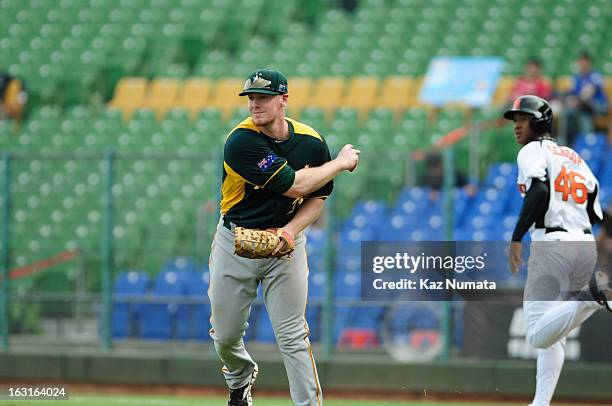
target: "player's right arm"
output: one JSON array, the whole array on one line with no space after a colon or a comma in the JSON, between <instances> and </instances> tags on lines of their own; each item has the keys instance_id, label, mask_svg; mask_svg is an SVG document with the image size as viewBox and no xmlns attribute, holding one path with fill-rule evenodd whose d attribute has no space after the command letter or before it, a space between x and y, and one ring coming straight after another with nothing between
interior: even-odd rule
<instances>
[{"instance_id":1,"label":"player's right arm","mask_svg":"<svg viewBox=\"0 0 612 406\"><path fill-rule=\"evenodd\" d=\"M517 159L518 172L519 172L517 183L520 191L524 198L520 213L513 232L509 252L509 263L512 274L516 274L523 263L521 242L524 236L537 219L544 216L548 207L550 189L547 177L547 164L539 142L535 141L524 146L519 153Z\"/></svg>"},{"instance_id":2,"label":"player's right arm","mask_svg":"<svg viewBox=\"0 0 612 406\"><path fill-rule=\"evenodd\" d=\"M290 167L285 159L272 151L263 139L247 129L239 129L232 132L226 141L224 149L224 166L226 170L234 172L245 181L260 188L266 188L288 197L294 198L301 197L318 190L327 184L343 170L353 170L357 165L360 151L355 149L349 144L344 146L336 158L320 166L304 168L297 171Z\"/></svg>"},{"instance_id":3,"label":"player's right arm","mask_svg":"<svg viewBox=\"0 0 612 406\"><path fill-rule=\"evenodd\" d=\"M347 170L352 171L358 163L360 151L354 148L352 144L347 144L341 150L336 158L318 167L310 167L301 169L295 172L294 180L292 186L283 195L293 198L304 196L321 188L329 182L342 171Z\"/></svg>"},{"instance_id":4,"label":"player's right arm","mask_svg":"<svg viewBox=\"0 0 612 406\"><path fill-rule=\"evenodd\" d=\"M544 182L536 178L531 179L531 184L529 189L526 193L524 198L523 203L512 237L512 242L520 242L529 229L538 218L542 218L545 214L547 210L549 201L549 194L550 194L548 182Z\"/></svg>"}]
</instances>

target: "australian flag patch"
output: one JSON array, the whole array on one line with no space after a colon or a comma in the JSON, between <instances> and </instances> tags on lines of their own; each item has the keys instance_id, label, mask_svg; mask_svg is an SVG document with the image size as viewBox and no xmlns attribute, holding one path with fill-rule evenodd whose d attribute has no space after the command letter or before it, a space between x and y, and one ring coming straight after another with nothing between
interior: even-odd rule
<instances>
[{"instance_id":1,"label":"australian flag patch","mask_svg":"<svg viewBox=\"0 0 612 406\"><path fill-rule=\"evenodd\" d=\"M271 152L271 153L261 160L257 165L261 171L265 171L268 170L277 159L278 158L275 154Z\"/></svg>"}]
</instances>

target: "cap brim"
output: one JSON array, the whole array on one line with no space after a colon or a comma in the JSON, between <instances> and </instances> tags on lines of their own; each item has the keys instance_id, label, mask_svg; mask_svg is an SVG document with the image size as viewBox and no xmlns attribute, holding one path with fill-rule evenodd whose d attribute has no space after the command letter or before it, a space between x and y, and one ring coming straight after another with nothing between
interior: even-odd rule
<instances>
[{"instance_id":1,"label":"cap brim","mask_svg":"<svg viewBox=\"0 0 612 406\"><path fill-rule=\"evenodd\" d=\"M284 94L270 89L269 89L253 88L255 89L251 89L243 90L240 94L239 92L239 96L244 96L250 94L256 93L263 94L275 95Z\"/></svg>"},{"instance_id":2,"label":"cap brim","mask_svg":"<svg viewBox=\"0 0 612 406\"><path fill-rule=\"evenodd\" d=\"M509 120L513 120L514 116L515 113L519 111L520 110L516 110L512 109L513 110L508 110L503 113L503 117Z\"/></svg>"},{"instance_id":3,"label":"cap brim","mask_svg":"<svg viewBox=\"0 0 612 406\"><path fill-rule=\"evenodd\" d=\"M532 115L532 116L536 117L540 114L536 114L539 113L534 111L530 109L521 108L523 109L511 109L504 112L503 117L509 120L513 120L516 113L520 113Z\"/></svg>"}]
</instances>

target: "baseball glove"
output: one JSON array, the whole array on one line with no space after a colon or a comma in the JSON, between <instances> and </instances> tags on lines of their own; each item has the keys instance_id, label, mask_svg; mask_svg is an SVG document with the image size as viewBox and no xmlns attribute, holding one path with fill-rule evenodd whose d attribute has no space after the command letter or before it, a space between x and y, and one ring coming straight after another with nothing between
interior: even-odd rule
<instances>
[{"instance_id":1,"label":"baseball glove","mask_svg":"<svg viewBox=\"0 0 612 406\"><path fill-rule=\"evenodd\" d=\"M257 229L251 229L240 227L236 227L234 231L234 236L235 254L242 257L256 259L287 256L292 253L295 247L294 240L291 235L281 228L273 228L261 230ZM276 248L280 245L283 240L286 243L283 249L275 253Z\"/></svg>"}]
</instances>

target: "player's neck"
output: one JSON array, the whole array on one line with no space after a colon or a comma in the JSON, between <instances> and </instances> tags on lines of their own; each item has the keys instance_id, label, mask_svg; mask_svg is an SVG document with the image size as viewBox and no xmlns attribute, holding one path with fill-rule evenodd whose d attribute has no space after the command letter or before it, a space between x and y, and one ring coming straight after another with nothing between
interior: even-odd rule
<instances>
[{"instance_id":1,"label":"player's neck","mask_svg":"<svg viewBox=\"0 0 612 406\"><path fill-rule=\"evenodd\" d=\"M277 141L287 141L290 137L290 133L288 124L283 115L265 126L261 127L260 128L263 133Z\"/></svg>"},{"instance_id":2,"label":"player's neck","mask_svg":"<svg viewBox=\"0 0 612 406\"><path fill-rule=\"evenodd\" d=\"M538 136L535 140L541 141L546 140L552 141L556 143L558 141L553 137L552 137L550 133L543 133L545 134L538 135Z\"/></svg>"}]
</instances>

